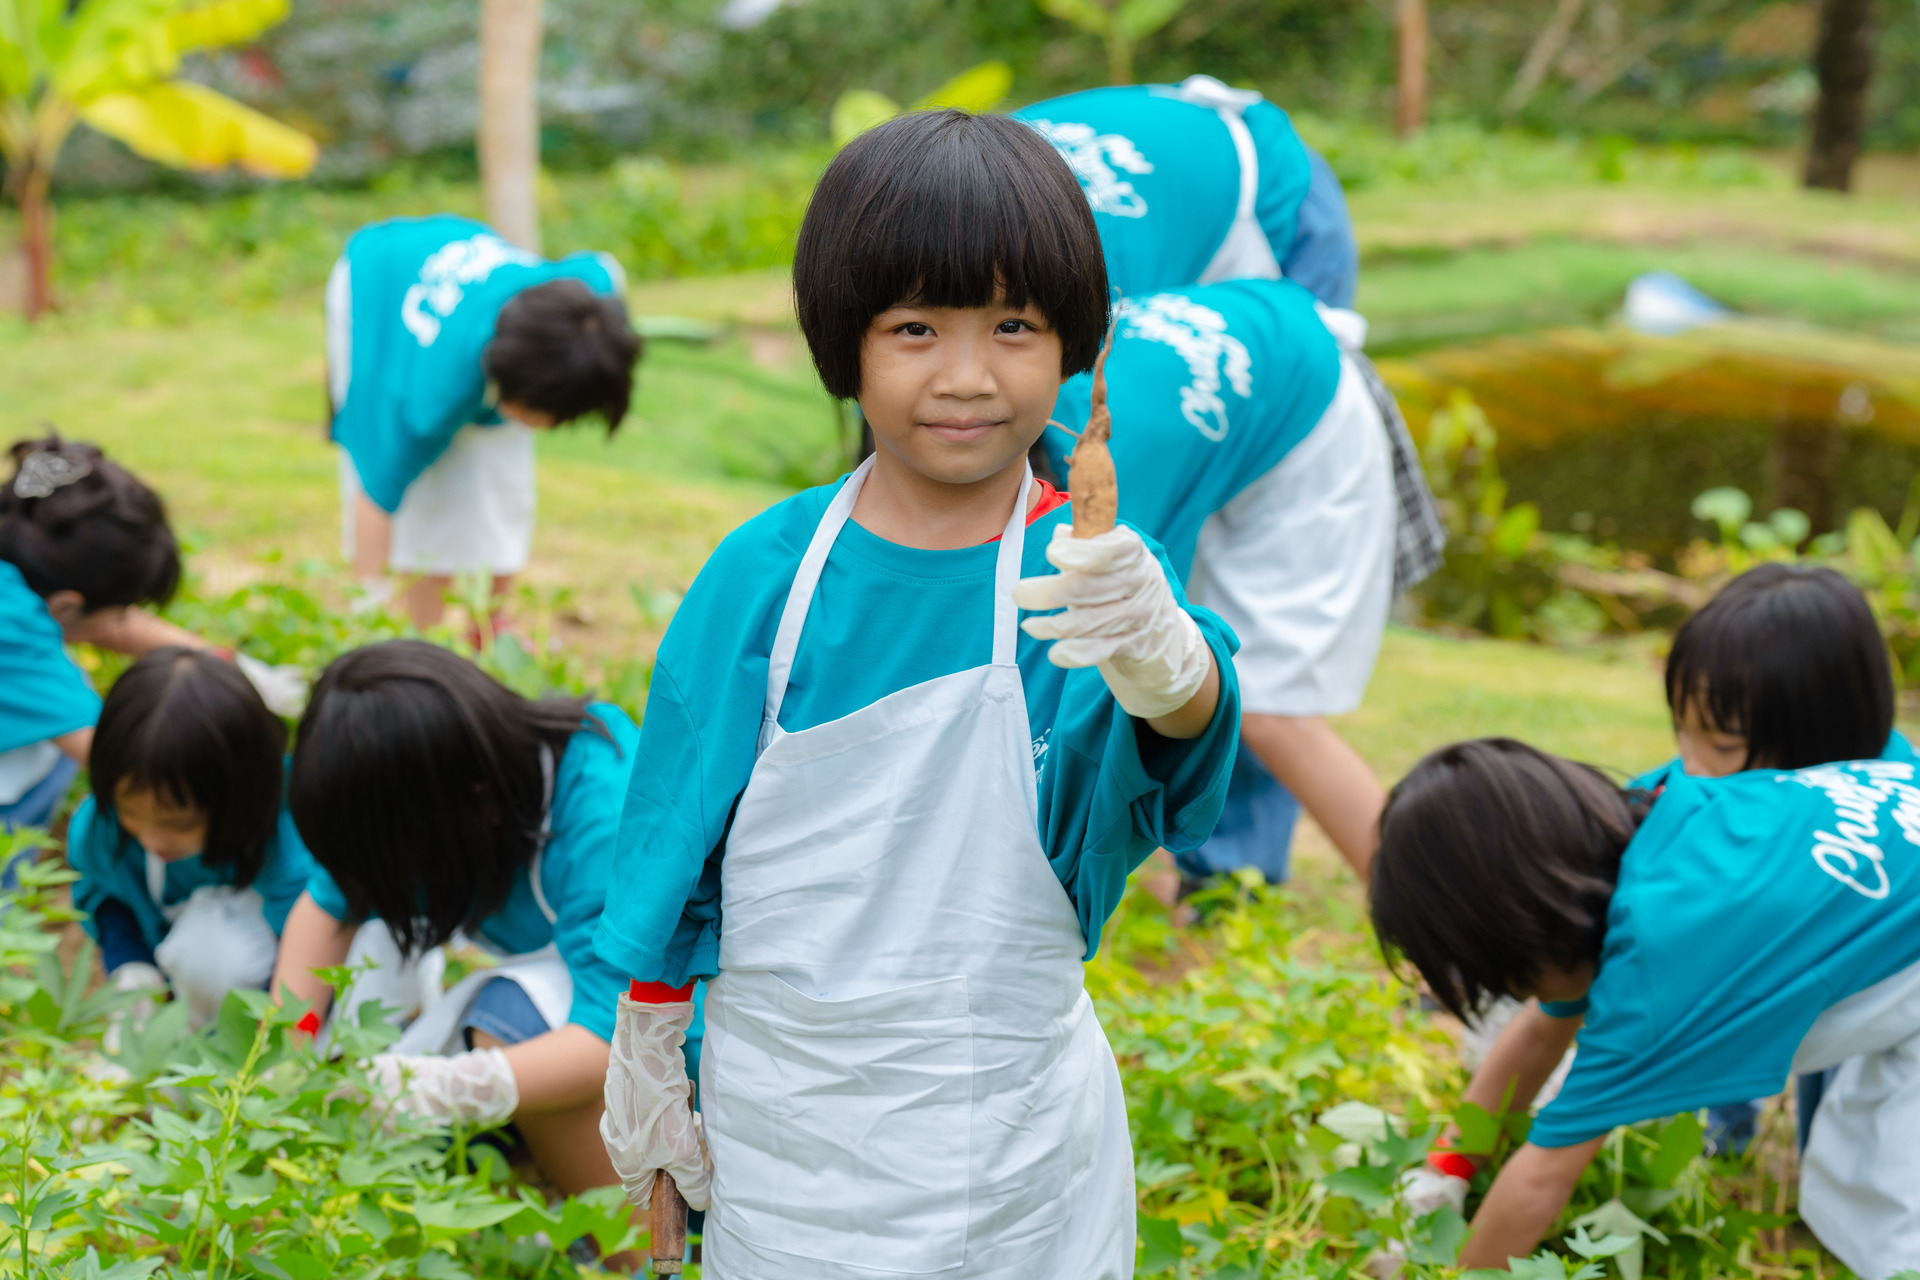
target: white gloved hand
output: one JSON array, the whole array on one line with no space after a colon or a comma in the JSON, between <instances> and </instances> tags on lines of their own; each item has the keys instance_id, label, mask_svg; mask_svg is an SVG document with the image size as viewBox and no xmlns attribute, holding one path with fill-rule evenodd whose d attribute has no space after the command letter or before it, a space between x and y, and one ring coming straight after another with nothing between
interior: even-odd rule
<instances>
[{"instance_id":1,"label":"white gloved hand","mask_svg":"<svg viewBox=\"0 0 1920 1280\"><path fill-rule=\"evenodd\" d=\"M1197 624L1178 604L1162 567L1135 530L1123 524L1093 538L1075 539L1066 523L1057 525L1045 555L1061 573L1021 580L1014 588L1014 603L1026 610L1063 609L1064 613L1028 619L1021 626L1033 638L1055 640L1048 657L1054 665L1067 668L1096 666L1123 709L1141 720L1161 717L1180 709L1199 692L1213 663L1210 650Z\"/></svg>"},{"instance_id":2,"label":"white gloved hand","mask_svg":"<svg viewBox=\"0 0 1920 1280\"><path fill-rule=\"evenodd\" d=\"M601 1135L630 1202L640 1209L648 1206L656 1172L663 1170L670 1174L690 1208L704 1210L710 1205L712 1168L698 1117L691 1108L691 1087L681 1050L695 1010L691 1001L659 1004L637 1002L624 995L619 1001L605 1090L606 1109L601 1120Z\"/></svg>"},{"instance_id":3,"label":"white gloved hand","mask_svg":"<svg viewBox=\"0 0 1920 1280\"><path fill-rule=\"evenodd\" d=\"M1403 1204L1417 1220L1444 1206L1463 1216L1470 1184L1466 1179L1444 1173L1426 1164L1404 1172L1399 1181L1399 1194Z\"/></svg>"},{"instance_id":4,"label":"white gloved hand","mask_svg":"<svg viewBox=\"0 0 1920 1280\"><path fill-rule=\"evenodd\" d=\"M168 989L167 978L154 964L138 961L129 961L118 966L107 977L115 990L124 993L139 993L141 997L129 1007L112 1015L102 1037L102 1050L109 1055L117 1055L121 1050L125 1028L130 1027L136 1030L144 1026L155 1010L158 998L164 996Z\"/></svg>"},{"instance_id":5,"label":"white gloved hand","mask_svg":"<svg viewBox=\"0 0 1920 1280\"><path fill-rule=\"evenodd\" d=\"M260 695L269 710L282 717L296 717L304 710L311 683L305 672L294 665L272 665L243 653L235 652L233 661L242 674Z\"/></svg>"},{"instance_id":6,"label":"white gloved hand","mask_svg":"<svg viewBox=\"0 0 1920 1280\"><path fill-rule=\"evenodd\" d=\"M493 1126L508 1121L519 1106L517 1081L503 1050L489 1047L448 1056L377 1054L366 1066L377 1105L385 1107L381 1117L383 1128L392 1133L396 1115L404 1113L440 1126L460 1123Z\"/></svg>"}]
</instances>

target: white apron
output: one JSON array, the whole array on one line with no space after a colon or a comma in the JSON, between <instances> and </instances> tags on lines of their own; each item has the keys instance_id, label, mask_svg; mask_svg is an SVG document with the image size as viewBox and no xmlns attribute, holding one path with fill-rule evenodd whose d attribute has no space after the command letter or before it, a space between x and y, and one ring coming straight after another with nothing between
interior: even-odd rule
<instances>
[{"instance_id":1,"label":"white apron","mask_svg":"<svg viewBox=\"0 0 1920 1280\"><path fill-rule=\"evenodd\" d=\"M1802 1162L1799 1212L1824 1245L1865 1280L1881 1280L1904 1269L1920 1267L1920 965L1914 965L1832 1007L1818 1019L1795 1054L1794 1069L1802 1073L1840 1067L1820 1100Z\"/></svg>"},{"instance_id":2,"label":"white apron","mask_svg":"<svg viewBox=\"0 0 1920 1280\"><path fill-rule=\"evenodd\" d=\"M1258 153L1242 113L1264 99L1258 91L1234 90L1212 76L1194 75L1182 82L1170 95L1215 111L1227 129L1238 157L1240 182L1234 219L1224 240L1196 282L1201 285L1236 279L1281 279L1284 273L1265 231L1255 213L1260 175Z\"/></svg>"},{"instance_id":3,"label":"white apron","mask_svg":"<svg viewBox=\"0 0 1920 1280\"><path fill-rule=\"evenodd\" d=\"M265 988L272 976L279 939L264 917L265 903L258 890L227 885L201 885L184 901L168 906L164 901L168 863L149 850L143 850L148 895L170 928L154 950L154 962L188 1006L189 1025L197 1029L213 1022L229 990Z\"/></svg>"},{"instance_id":4,"label":"white apron","mask_svg":"<svg viewBox=\"0 0 1920 1280\"><path fill-rule=\"evenodd\" d=\"M835 721L790 734L777 723L795 652L822 566L873 465L869 458L832 501L799 567L773 644L759 758L738 804L721 865L722 929L717 977L708 990L700 1088L715 1185L704 1237L706 1269L717 1280L919 1276L1117 1280L1132 1276L1135 1236L1132 1160L1117 1066L1082 985L1085 941L1075 910L1039 844L1033 750L1018 665L1012 588L1020 572L1029 476L998 547L991 662L901 690Z\"/></svg>"}]
</instances>

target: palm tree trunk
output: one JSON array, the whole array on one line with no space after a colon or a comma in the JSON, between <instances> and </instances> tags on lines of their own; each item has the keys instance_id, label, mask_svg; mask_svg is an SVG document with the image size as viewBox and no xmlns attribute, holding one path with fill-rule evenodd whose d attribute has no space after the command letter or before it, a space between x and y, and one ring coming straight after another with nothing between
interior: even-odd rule
<instances>
[{"instance_id":1,"label":"palm tree trunk","mask_svg":"<svg viewBox=\"0 0 1920 1280\"><path fill-rule=\"evenodd\" d=\"M1398 88L1396 98L1396 131L1400 137L1407 137L1423 128L1427 118L1427 97L1428 24L1426 0L1397 0Z\"/></svg>"},{"instance_id":2,"label":"palm tree trunk","mask_svg":"<svg viewBox=\"0 0 1920 1280\"><path fill-rule=\"evenodd\" d=\"M538 187L539 149L538 67L542 37L541 0L481 0L481 55L479 79L479 124L477 145L486 219L504 238L534 253L540 249Z\"/></svg>"},{"instance_id":3,"label":"palm tree trunk","mask_svg":"<svg viewBox=\"0 0 1920 1280\"><path fill-rule=\"evenodd\" d=\"M1804 176L1804 186L1848 192L1865 128L1866 100L1873 67L1873 0L1822 0L1814 61L1819 85Z\"/></svg>"},{"instance_id":4,"label":"palm tree trunk","mask_svg":"<svg viewBox=\"0 0 1920 1280\"><path fill-rule=\"evenodd\" d=\"M50 197L51 167L29 160L17 180L16 189L21 218L21 246L26 270L25 315L29 321L36 320L54 305L51 278L53 255L53 210Z\"/></svg>"}]
</instances>

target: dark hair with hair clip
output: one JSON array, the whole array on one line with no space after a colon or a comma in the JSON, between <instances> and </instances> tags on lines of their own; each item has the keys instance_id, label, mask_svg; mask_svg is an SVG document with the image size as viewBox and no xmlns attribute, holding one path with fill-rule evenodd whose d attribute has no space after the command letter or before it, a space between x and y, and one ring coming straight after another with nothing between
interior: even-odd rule
<instances>
[{"instance_id":1,"label":"dark hair with hair clip","mask_svg":"<svg viewBox=\"0 0 1920 1280\"><path fill-rule=\"evenodd\" d=\"M558 424L597 414L612 434L628 414L636 365L642 354L643 342L632 328L622 300L595 292L578 279L552 280L519 292L502 308L483 358L485 375L494 383L500 398L552 416Z\"/></svg>"},{"instance_id":2,"label":"dark hair with hair clip","mask_svg":"<svg viewBox=\"0 0 1920 1280\"><path fill-rule=\"evenodd\" d=\"M579 697L524 698L451 651L422 641L396 640L357 649L333 661L320 676L298 728L290 777L290 810L304 842L343 892L352 918L382 917L406 952L413 955L444 942L458 929L475 927L504 903L518 874L538 850L547 796L540 747L549 748L556 765L570 738L584 729L612 738Z\"/></svg>"},{"instance_id":3,"label":"dark hair with hair clip","mask_svg":"<svg viewBox=\"0 0 1920 1280\"><path fill-rule=\"evenodd\" d=\"M161 498L151 489L91 444L64 441L57 433L42 438L17 440L9 450L15 473L0 490L0 559L13 563L31 589L44 598L64 589L79 593L87 611L143 604L164 604L176 592L181 576L180 553Z\"/></svg>"},{"instance_id":4,"label":"dark hair with hair clip","mask_svg":"<svg viewBox=\"0 0 1920 1280\"><path fill-rule=\"evenodd\" d=\"M1102 250L1090 208L1076 178L1054 148L1028 125L1003 117L948 109L907 114L873 128L849 143L831 162L810 201L797 241L794 281L798 318L818 371L830 395L856 399L861 385L860 354L867 327L879 313L906 302L933 307L1037 306L1062 339L1062 377L1091 369L1108 322L1108 284Z\"/></svg>"},{"instance_id":5,"label":"dark hair with hair clip","mask_svg":"<svg viewBox=\"0 0 1920 1280\"><path fill-rule=\"evenodd\" d=\"M1624 792L1595 768L1554 756L1512 739L1492 738L1458 742L1428 754L1393 788L1382 816L1380 845L1371 868L1371 912L1377 935L1390 960L1411 963L1447 1011L1466 1020L1490 995L1527 996L1547 965L1571 972L1584 962L1598 963L1622 854L1644 818L1651 799L1643 792Z\"/></svg>"},{"instance_id":6,"label":"dark hair with hair clip","mask_svg":"<svg viewBox=\"0 0 1920 1280\"><path fill-rule=\"evenodd\" d=\"M1746 768L1796 769L1831 762L1878 758L1884 750L1894 725L1894 687L1887 647L1865 597L1855 585L1829 567L1772 563L1756 567L1734 579L1682 625L1675 637L1666 670L1666 696L1676 720L1691 706L1713 729L1747 738Z\"/></svg>"},{"instance_id":7,"label":"dark hair with hair clip","mask_svg":"<svg viewBox=\"0 0 1920 1280\"><path fill-rule=\"evenodd\" d=\"M199 857L209 868L231 868L233 884L244 887L260 874L276 830L281 807L286 729L235 665L209 651L168 646L148 652L123 673L106 696L92 742L89 765L92 790L101 814L112 813L122 790L152 793L171 806L196 808L207 817L207 838Z\"/></svg>"}]
</instances>

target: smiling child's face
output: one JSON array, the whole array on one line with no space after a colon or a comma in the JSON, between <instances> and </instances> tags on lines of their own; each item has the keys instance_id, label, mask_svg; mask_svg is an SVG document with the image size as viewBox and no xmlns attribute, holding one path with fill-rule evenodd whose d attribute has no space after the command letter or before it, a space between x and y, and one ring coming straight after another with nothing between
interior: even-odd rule
<instances>
[{"instance_id":1,"label":"smiling child's face","mask_svg":"<svg viewBox=\"0 0 1920 1280\"><path fill-rule=\"evenodd\" d=\"M176 805L154 791L135 790L122 783L115 797L115 810L122 826L142 847L169 863L200 853L206 843L208 816L197 807Z\"/></svg>"},{"instance_id":2,"label":"smiling child's face","mask_svg":"<svg viewBox=\"0 0 1920 1280\"><path fill-rule=\"evenodd\" d=\"M1045 428L1061 384L1062 343L1042 313L1035 307L950 308L898 305L881 313L871 322L862 343L860 404L880 448L912 472L943 484L967 485L987 479L1020 462Z\"/></svg>"}]
</instances>

